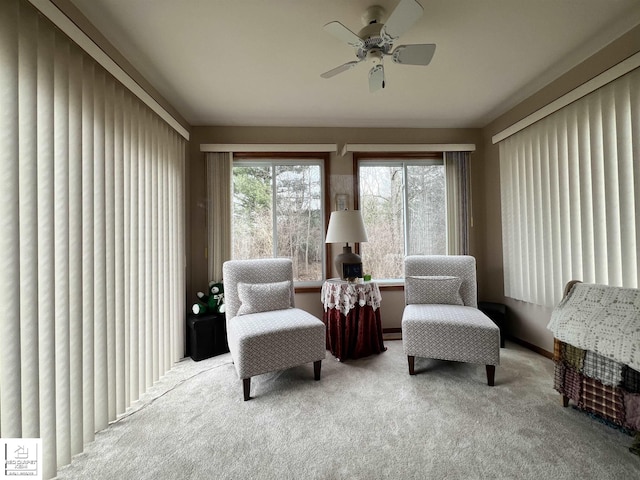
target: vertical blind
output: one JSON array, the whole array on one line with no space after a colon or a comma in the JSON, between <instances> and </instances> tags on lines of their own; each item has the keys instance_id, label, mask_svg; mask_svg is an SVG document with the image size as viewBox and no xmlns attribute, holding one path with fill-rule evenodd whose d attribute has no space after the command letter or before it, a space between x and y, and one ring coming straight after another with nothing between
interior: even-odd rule
<instances>
[{"instance_id":1,"label":"vertical blind","mask_svg":"<svg viewBox=\"0 0 640 480\"><path fill-rule=\"evenodd\" d=\"M470 152L458 152L446 151L444 156L446 187L447 235L447 253L451 255L469 254L469 229L471 218L470 172L469 168Z\"/></svg>"},{"instance_id":2,"label":"vertical blind","mask_svg":"<svg viewBox=\"0 0 640 480\"><path fill-rule=\"evenodd\" d=\"M44 478L50 478L102 430L144 392L184 354L184 180L185 140L32 7L22 0L1 0L0 5L0 436L8 438L42 438L44 457Z\"/></svg>"},{"instance_id":3,"label":"vertical blind","mask_svg":"<svg viewBox=\"0 0 640 480\"><path fill-rule=\"evenodd\" d=\"M207 202L208 276L209 281L222 282L222 266L224 262L231 259L232 255L231 227L220 228L221 225L232 226L232 186L233 156L232 152L206 152L205 157L206 164Z\"/></svg>"},{"instance_id":4,"label":"vertical blind","mask_svg":"<svg viewBox=\"0 0 640 480\"><path fill-rule=\"evenodd\" d=\"M564 284L571 279L617 286L638 288L640 266L640 82L640 69L636 69L501 142L500 151L501 191L505 296L539 305L554 306L560 300Z\"/></svg>"}]
</instances>

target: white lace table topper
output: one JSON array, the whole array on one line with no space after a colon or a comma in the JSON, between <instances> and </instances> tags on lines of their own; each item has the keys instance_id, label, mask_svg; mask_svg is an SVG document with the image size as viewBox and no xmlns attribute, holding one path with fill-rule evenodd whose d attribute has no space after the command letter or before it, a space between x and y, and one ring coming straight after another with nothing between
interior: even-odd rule
<instances>
[{"instance_id":1,"label":"white lace table topper","mask_svg":"<svg viewBox=\"0 0 640 480\"><path fill-rule=\"evenodd\" d=\"M381 297L380 291L378 285L374 282L367 282L360 284L347 282L342 280L332 279L324 282L321 293L321 300L324 306L325 311L335 308L345 315L357 305L361 307L367 305L372 307L374 311L380 307Z\"/></svg>"},{"instance_id":2,"label":"white lace table topper","mask_svg":"<svg viewBox=\"0 0 640 480\"><path fill-rule=\"evenodd\" d=\"M547 328L560 340L582 349L595 352L640 371L640 289L616 287L596 284L577 283L554 310Z\"/></svg>"}]
</instances>

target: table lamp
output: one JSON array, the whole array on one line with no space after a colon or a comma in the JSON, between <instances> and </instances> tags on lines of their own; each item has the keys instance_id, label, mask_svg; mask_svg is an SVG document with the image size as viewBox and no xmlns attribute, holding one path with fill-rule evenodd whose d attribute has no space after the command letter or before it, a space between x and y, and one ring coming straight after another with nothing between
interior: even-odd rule
<instances>
[{"instance_id":1,"label":"table lamp","mask_svg":"<svg viewBox=\"0 0 640 480\"><path fill-rule=\"evenodd\" d=\"M335 257L334 263L341 279L357 278L362 277L362 261L360 255L352 252L349 243L364 242L368 241L367 235L360 210L341 210L332 212L330 218L325 241L327 243L347 243L343 248L343 252Z\"/></svg>"}]
</instances>

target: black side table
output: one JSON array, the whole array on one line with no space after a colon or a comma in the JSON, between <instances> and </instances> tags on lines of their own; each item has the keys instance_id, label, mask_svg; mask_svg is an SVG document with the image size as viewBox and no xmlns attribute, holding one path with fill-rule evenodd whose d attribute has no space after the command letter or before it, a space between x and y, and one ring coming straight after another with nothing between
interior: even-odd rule
<instances>
[{"instance_id":1,"label":"black side table","mask_svg":"<svg viewBox=\"0 0 640 480\"><path fill-rule=\"evenodd\" d=\"M224 353L229 352L227 341L226 328L226 320L224 314L213 314L197 315L189 314L187 320L186 354L191 357L194 361L199 361L217 355Z\"/></svg>"},{"instance_id":2,"label":"black side table","mask_svg":"<svg viewBox=\"0 0 640 480\"><path fill-rule=\"evenodd\" d=\"M501 348L505 348L505 339L507 319L507 310L506 305L498 303L488 302L478 302L478 308L494 322L500 328L500 343Z\"/></svg>"}]
</instances>

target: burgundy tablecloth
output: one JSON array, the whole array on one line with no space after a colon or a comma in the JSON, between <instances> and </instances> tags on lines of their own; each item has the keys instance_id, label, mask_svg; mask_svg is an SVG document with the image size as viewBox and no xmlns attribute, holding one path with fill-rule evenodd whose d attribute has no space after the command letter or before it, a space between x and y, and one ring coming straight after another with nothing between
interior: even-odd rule
<instances>
[{"instance_id":1,"label":"burgundy tablecloth","mask_svg":"<svg viewBox=\"0 0 640 480\"><path fill-rule=\"evenodd\" d=\"M327 347L336 358L342 361L350 358L355 359L382 352L386 350L383 343L382 329L379 306L380 300L380 294L378 286L373 282L364 284L350 284L336 280L328 280L323 287L322 298L324 306L323 320L327 328Z\"/></svg>"},{"instance_id":2,"label":"burgundy tablecloth","mask_svg":"<svg viewBox=\"0 0 640 480\"><path fill-rule=\"evenodd\" d=\"M379 309L374 311L371 306L365 305L364 307L356 306L346 316L336 309L330 309L324 312L323 320L327 327L327 347L334 356L341 361L350 358L355 359L382 352L386 350L383 343L382 329Z\"/></svg>"}]
</instances>

